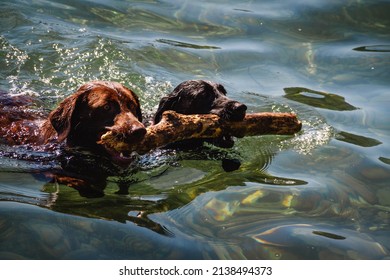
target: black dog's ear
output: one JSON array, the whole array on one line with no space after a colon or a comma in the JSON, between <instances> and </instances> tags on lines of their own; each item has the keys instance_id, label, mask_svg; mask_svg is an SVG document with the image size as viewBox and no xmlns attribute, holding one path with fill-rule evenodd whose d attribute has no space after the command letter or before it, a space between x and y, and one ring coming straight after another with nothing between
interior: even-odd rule
<instances>
[{"instance_id":1,"label":"black dog's ear","mask_svg":"<svg viewBox=\"0 0 390 280\"><path fill-rule=\"evenodd\" d=\"M176 101L177 97L175 96L165 96L167 97L163 97L160 101L157 112L155 114L153 121L154 124L156 124L161 121L162 116L163 112L167 111L168 110L174 110L174 108Z\"/></svg>"},{"instance_id":2,"label":"black dog's ear","mask_svg":"<svg viewBox=\"0 0 390 280\"><path fill-rule=\"evenodd\" d=\"M227 92L223 85L219 84L216 84L216 89L221 93L224 95L227 95Z\"/></svg>"}]
</instances>

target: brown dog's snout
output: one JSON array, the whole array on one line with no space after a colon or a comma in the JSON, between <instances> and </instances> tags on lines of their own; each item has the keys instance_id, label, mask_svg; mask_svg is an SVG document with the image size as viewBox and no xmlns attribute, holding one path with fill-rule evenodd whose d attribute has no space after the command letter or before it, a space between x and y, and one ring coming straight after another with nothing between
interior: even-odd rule
<instances>
[{"instance_id":1,"label":"brown dog's snout","mask_svg":"<svg viewBox=\"0 0 390 280\"><path fill-rule=\"evenodd\" d=\"M145 136L146 132L146 128L142 125L144 124L139 123L138 125L133 125L130 130L129 133L130 136L136 139L141 139Z\"/></svg>"},{"instance_id":2,"label":"brown dog's snout","mask_svg":"<svg viewBox=\"0 0 390 280\"><path fill-rule=\"evenodd\" d=\"M106 128L115 135L121 140L127 142L139 141L145 136L146 132L146 128L132 113L126 112L127 113L122 113L117 116L114 121L114 125L110 127Z\"/></svg>"}]
</instances>

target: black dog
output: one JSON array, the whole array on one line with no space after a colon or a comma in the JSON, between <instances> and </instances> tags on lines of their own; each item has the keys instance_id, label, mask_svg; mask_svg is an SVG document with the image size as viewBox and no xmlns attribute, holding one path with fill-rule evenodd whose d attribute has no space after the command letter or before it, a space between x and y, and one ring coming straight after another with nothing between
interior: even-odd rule
<instances>
[{"instance_id":1,"label":"black dog","mask_svg":"<svg viewBox=\"0 0 390 280\"><path fill-rule=\"evenodd\" d=\"M172 110L185 115L196 114L215 114L224 120L235 121L240 121L245 117L247 106L239 102L232 100L227 97L225 88L220 84L208 81L200 80L190 80L181 83L167 96L162 98L154 118L154 124L157 124L161 120L162 114L165 111ZM229 148L234 145L234 141L230 135L226 135L216 139L207 139L207 141L217 146L225 148ZM195 141L191 140L185 140L175 144L180 147L195 147L203 144L203 140L195 139Z\"/></svg>"}]
</instances>

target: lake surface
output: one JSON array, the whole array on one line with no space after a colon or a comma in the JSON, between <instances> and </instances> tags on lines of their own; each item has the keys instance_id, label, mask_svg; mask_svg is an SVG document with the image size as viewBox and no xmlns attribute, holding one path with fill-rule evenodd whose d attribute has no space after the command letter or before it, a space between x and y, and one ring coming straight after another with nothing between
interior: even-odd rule
<instances>
[{"instance_id":1,"label":"lake surface","mask_svg":"<svg viewBox=\"0 0 390 280\"><path fill-rule=\"evenodd\" d=\"M50 1L0 0L0 89L15 95L30 95L37 101L33 109L47 111L86 82L95 79L117 81L131 88L139 95L145 116L152 115L160 99L182 81L192 79L205 79L223 83L230 97L247 104L249 112L295 112L304 125L302 131L295 136L262 136L237 139L234 148L225 150L209 146L193 152L155 151L138 159L137 168L133 165L117 176L109 177L104 197L88 198L68 186L51 182L43 175L60 166L55 153L0 144L0 258L5 259L390 259L390 1L384 1L209 1L160 1L56 0ZM240 169L230 172L223 171L222 162L226 159L241 161ZM129 191L118 193L118 187Z\"/></svg>"}]
</instances>

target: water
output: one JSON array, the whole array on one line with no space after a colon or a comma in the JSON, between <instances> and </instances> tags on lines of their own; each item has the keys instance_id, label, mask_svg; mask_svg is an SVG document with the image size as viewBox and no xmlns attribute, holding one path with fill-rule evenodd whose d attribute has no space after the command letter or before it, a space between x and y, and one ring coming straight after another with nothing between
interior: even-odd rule
<instances>
[{"instance_id":1,"label":"water","mask_svg":"<svg viewBox=\"0 0 390 280\"><path fill-rule=\"evenodd\" d=\"M0 258L11 259L387 259L390 253L390 131L388 109L390 105L390 35L390 1L215 1L81 1L63 0L47 1L1 0L0 16L0 89L15 95L31 95L38 101L34 109L49 110L83 83L96 79L117 81L131 87L140 97L144 115L151 116L161 98L180 82L189 79L207 79L222 83L228 91L229 96L247 104L250 112L268 111L297 113L304 130L293 137L277 136L249 137L237 140L233 150L221 150L211 147L196 153L180 153L156 151L139 159L137 172L130 171L109 178L104 197L88 198L66 185L51 183L43 174L60 166L56 152L0 145ZM241 160L241 169L226 173L221 166L221 160L227 157Z\"/></svg>"}]
</instances>

